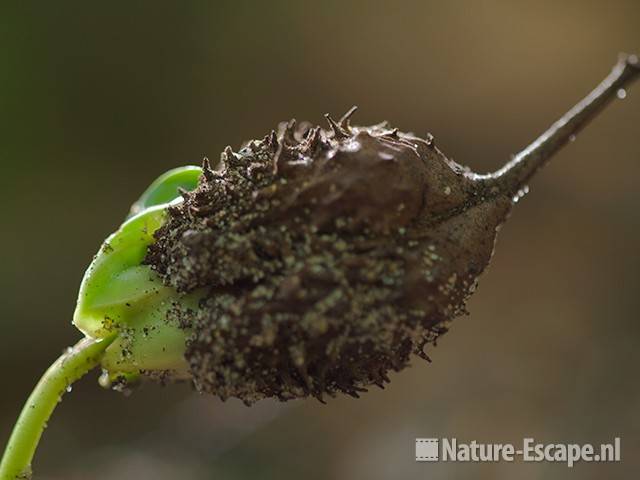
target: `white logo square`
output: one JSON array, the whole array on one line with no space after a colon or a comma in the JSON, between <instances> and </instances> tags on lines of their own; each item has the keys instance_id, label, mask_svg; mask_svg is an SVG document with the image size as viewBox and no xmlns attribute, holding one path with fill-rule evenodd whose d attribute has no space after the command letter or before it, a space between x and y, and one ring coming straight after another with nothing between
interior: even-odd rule
<instances>
[{"instance_id":1,"label":"white logo square","mask_svg":"<svg viewBox=\"0 0 640 480\"><path fill-rule=\"evenodd\" d=\"M423 462L431 462L438 461L439 457L439 440L435 438L416 438L415 445L415 455L416 461Z\"/></svg>"}]
</instances>

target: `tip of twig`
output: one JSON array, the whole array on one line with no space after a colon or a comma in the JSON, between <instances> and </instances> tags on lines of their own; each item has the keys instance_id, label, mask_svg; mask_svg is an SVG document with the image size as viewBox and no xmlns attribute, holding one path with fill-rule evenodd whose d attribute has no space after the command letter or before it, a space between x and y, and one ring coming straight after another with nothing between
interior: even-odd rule
<instances>
[{"instance_id":1,"label":"tip of twig","mask_svg":"<svg viewBox=\"0 0 640 480\"><path fill-rule=\"evenodd\" d=\"M640 77L640 60L638 55L621 53L618 62L613 68L611 72L595 89L579 102L537 139L528 146L497 172L484 177L482 181L492 184L500 191L516 195L557 150L572 140L581 129L602 110L602 107L615 97L622 98L626 95L625 90L635 79Z\"/></svg>"}]
</instances>

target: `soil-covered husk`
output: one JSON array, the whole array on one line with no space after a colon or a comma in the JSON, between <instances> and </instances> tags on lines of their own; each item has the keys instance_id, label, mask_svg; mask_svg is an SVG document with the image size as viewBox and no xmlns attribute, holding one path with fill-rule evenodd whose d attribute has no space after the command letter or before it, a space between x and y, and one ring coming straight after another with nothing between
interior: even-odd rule
<instances>
[{"instance_id":1,"label":"soil-covered husk","mask_svg":"<svg viewBox=\"0 0 640 480\"><path fill-rule=\"evenodd\" d=\"M167 284L184 293L200 289L207 293L196 310L175 313L190 332L186 353L197 389L226 397L237 397L248 403L270 396L284 400L312 395L319 398L341 392L356 396L373 384L383 387L388 372L405 368L412 352L426 358L423 348L447 330L450 319L465 312L465 302L491 257L496 229L504 220L512 203L508 197L484 191L465 169L448 159L434 146L432 138L423 139L388 128L385 124L368 127L351 127L347 116L327 130L291 121L260 141L250 141L237 153L227 147L215 171L207 163L198 188L170 209L168 222L156 233L157 242L150 248L147 260Z\"/></svg>"}]
</instances>

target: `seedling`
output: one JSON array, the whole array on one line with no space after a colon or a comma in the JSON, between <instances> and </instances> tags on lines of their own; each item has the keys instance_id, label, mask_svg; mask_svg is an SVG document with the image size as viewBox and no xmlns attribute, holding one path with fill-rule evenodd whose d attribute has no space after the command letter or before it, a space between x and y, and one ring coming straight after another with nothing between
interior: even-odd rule
<instances>
[{"instance_id":1,"label":"seedling","mask_svg":"<svg viewBox=\"0 0 640 480\"><path fill-rule=\"evenodd\" d=\"M422 138L390 128L386 123L367 127L350 125L353 108L337 122L327 115L329 129L287 122L261 140L248 142L238 153L226 148L218 165L175 169L158 178L133 206L129 217L103 244L82 279L73 323L85 336L48 368L26 403L9 440L0 468L0 480L31 478L31 463L44 427L57 403L75 380L99 365L101 386L129 390L140 378L192 381L198 390L224 397L236 397L248 404L269 396L284 400L312 396L321 401L342 392L356 397L372 385L384 386L390 372L405 368L412 353L428 359L423 349L446 331L452 319L465 312L465 305L492 256L496 234L535 173L614 97L619 96L640 71L638 57L624 55L601 84L505 166L491 175L477 175L446 157L436 146L433 137Z\"/></svg>"}]
</instances>

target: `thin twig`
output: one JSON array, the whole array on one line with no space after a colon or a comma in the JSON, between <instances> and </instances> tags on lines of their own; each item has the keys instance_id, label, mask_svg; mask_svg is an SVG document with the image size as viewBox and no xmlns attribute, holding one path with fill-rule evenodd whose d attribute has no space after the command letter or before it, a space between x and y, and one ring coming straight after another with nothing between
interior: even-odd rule
<instances>
[{"instance_id":1,"label":"thin twig","mask_svg":"<svg viewBox=\"0 0 640 480\"><path fill-rule=\"evenodd\" d=\"M497 187L500 192L513 195L526 186L529 181L535 174L553 155L557 151L568 142L613 99L640 74L640 62L637 55L620 54L619 60L610 73L596 88L558 120L539 137L500 169L492 174L477 177L478 180L485 180L488 186Z\"/></svg>"}]
</instances>

